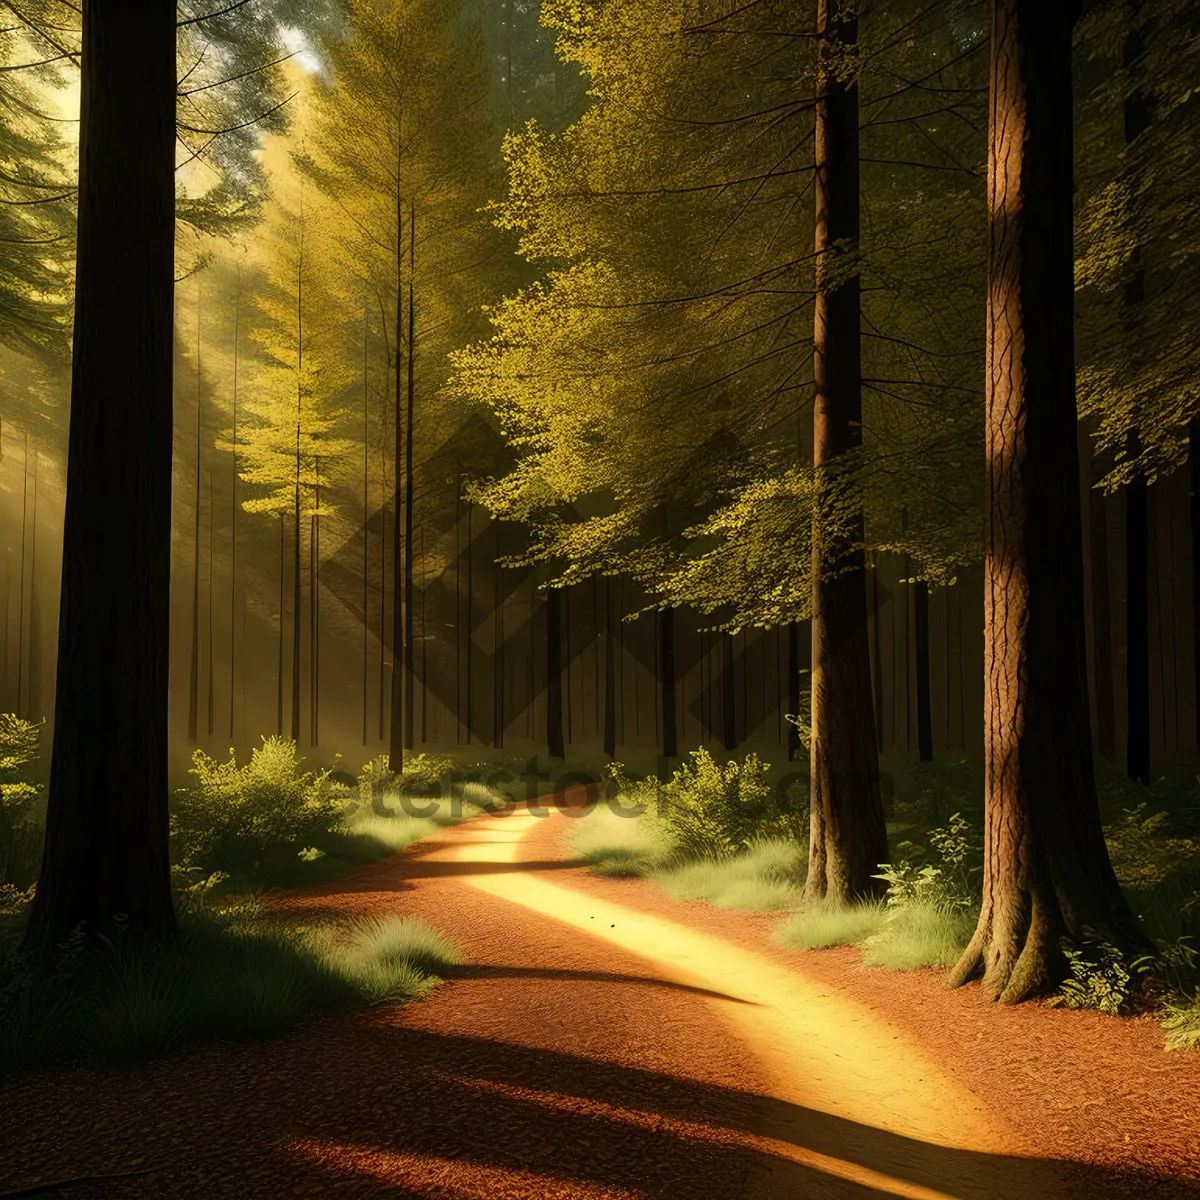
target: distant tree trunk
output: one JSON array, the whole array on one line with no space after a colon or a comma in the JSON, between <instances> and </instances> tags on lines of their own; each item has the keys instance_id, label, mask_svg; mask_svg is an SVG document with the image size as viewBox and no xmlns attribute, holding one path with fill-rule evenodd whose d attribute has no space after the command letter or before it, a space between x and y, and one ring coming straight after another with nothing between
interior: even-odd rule
<instances>
[{"instance_id":1,"label":"distant tree trunk","mask_svg":"<svg viewBox=\"0 0 1200 1200\"><path fill-rule=\"evenodd\" d=\"M884 705L881 626L880 614L882 605L880 581L879 557L876 551L871 565L872 609L871 629L872 635L872 683L877 742L877 746L882 746L884 735Z\"/></svg>"},{"instance_id":2,"label":"distant tree trunk","mask_svg":"<svg viewBox=\"0 0 1200 1200\"><path fill-rule=\"evenodd\" d=\"M278 611L279 615L278 657L277 676L277 735L282 738L284 729L284 643L286 623L285 618L286 539L286 527L285 516L280 513L280 554L279 597Z\"/></svg>"},{"instance_id":3,"label":"distant tree trunk","mask_svg":"<svg viewBox=\"0 0 1200 1200\"><path fill-rule=\"evenodd\" d=\"M402 496L412 483L405 471L405 445L411 438L411 428L402 417L401 397L405 387L404 365L407 358L409 390L412 385L411 344L402 355L404 343L403 321L404 299L402 262L404 257L403 208L399 185L399 159L397 165L396 226L396 261L397 275L396 320L394 472L395 476L392 581L393 585L391 706L388 744L389 770L398 774L403 771L406 721L406 677L408 673L405 616L409 598L406 586L408 547L402 521L407 522L408 505L402 506ZM411 394L404 410L411 422ZM398 128L398 156L402 145ZM411 309L411 269L409 305Z\"/></svg>"},{"instance_id":4,"label":"distant tree trunk","mask_svg":"<svg viewBox=\"0 0 1200 1200\"><path fill-rule=\"evenodd\" d=\"M721 681L722 711L722 739L724 747L727 751L733 751L738 744L736 729L736 683L734 673L734 646L732 636L726 632L719 634L721 641L722 662Z\"/></svg>"},{"instance_id":5,"label":"distant tree trunk","mask_svg":"<svg viewBox=\"0 0 1200 1200\"><path fill-rule=\"evenodd\" d=\"M1098 809L1092 761L1084 627L1082 537L1074 374L1071 6L1034 0L994 0L990 72L988 322L986 387L987 501L985 556L985 850L981 916L976 933L950 976L955 985L982 974L985 992L1008 1004L1054 988L1065 971L1061 938L1079 938L1088 930L1126 947L1138 936L1108 858Z\"/></svg>"},{"instance_id":6,"label":"distant tree trunk","mask_svg":"<svg viewBox=\"0 0 1200 1200\"><path fill-rule=\"evenodd\" d=\"M20 597L18 609L18 674L16 704L16 712L18 716L25 716L27 712L24 706L25 680L25 650L26 536L28 512L29 468L29 439L27 431L24 436L22 516L20 571Z\"/></svg>"},{"instance_id":7,"label":"distant tree trunk","mask_svg":"<svg viewBox=\"0 0 1200 1200\"><path fill-rule=\"evenodd\" d=\"M407 394L405 448L404 615L403 663L404 699L403 747L411 751L414 745L414 698L415 686L414 633L414 563L413 546L415 491L414 459L415 342L414 282L415 274L415 202L410 196L408 309Z\"/></svg>"},{"instance_id":8,"label":"distant tree trunk","mask_svg":"<svg viewBox=\"0 0 1200 1200\"><path fill-rule=\"evenodd\" d=\"M199 626L201 491L202 435L201 358L201 331L202 315L200 279L197 274L196 301L196 455L194 503L193 572L191 648L189 664L188 721L188 739L196 742L198 735L199 703Z\"/></svg>"},{"instance_id":9,"label":"distant tree trunk","mask_svg":"<svg viewBox=\"0 0 1200 1200\"><path fill-rule=\"evenodd\" d=\"M29 677L27 715L30 720L40 721L44 715L41 710L41 683L42 661L41 655L40 600L38 582L37 557L38 509L40 463L36 442L34 446L33 496L30 531L30 581L29 588L30 608L29 631Z\"/></svg>"},{"instance_id":10,"label":"distant tree trunk","mask_svg":"<svg viewBox=\"0 0 1200 1200\"><path fill-rule=\"evenodd\" d=\"M369 476L370 457L369 452L369 397L368 344L369 326L366 306L364 304L363 339L363 386L364 408L363 471L363 593L362 626L362 740L365 747L368 742L369 703L368 699L369 683Z\"/></svg>"},{"instance_id":11,"label":"distant tree trunk","mask_svg":"<svg viewBox=\"0 0 1200 1200\"><path fill-rule=\"evenodd\" d=\"M209 518L208 577L207 602L207 648L208 652L207 673L207 701L206 706L207 732L210 737L214 734L215 703L215 692L213 636L214 629L213 618L214 515L215 509L215 502L212 471L208 470L208 477L210 497Z\"/></svg>"},{"instance_id":12,"label":"distant tree trunk","mask_svg":"<svg viewBox=\"0 0 1200 1200\"><path fill-rule=\"evenodd\" d=\"M1116 726L1112 656L1112 627L1106 505L1104 493L1098 486L1103 473L1099 465L1093 459L1090 475L1091 486L1088 491L1092 610L1093 614L1093 653L1095 668L1094 688L1096 700L1097 749L1102 758L1112 758L1116 749Z\"/></svg>"},{"instance_id":13,"label":"distant tree trunk","mask_svg":"<svg viewBox=\"0 0 1200 1200\"><path fill-rule=\"evenodd\" d=\"M547 645L547 731L546 735L548 754L551 759L565 759L563 737L562 654L562 591L551 586L546 593Z\"/></svg>"},{"instance_id":14,"label":"distant tree trunk","mask_svg":"<svg viewBox=\"0 0 1200 1200\"><path fill-rule=\"evenodd\" d=\"M616 738L615 644L612 627L612 610L611 581L606 578L604 589L604 613L603 628L604 650L604 691L603 746L604 753L611 759L615 759Z\"/></svg>"},{"instance_id":15,"label":"distant tree trunk","mask_svg":"<svg viewBox=\"0 0 1200 1200\"><path fill-rule=\"evenodd\" d=\"M920 762L931 762L933 757L931 699L929 627L929 598L928 585L925 580L916 580L914 584L914 615L918 752Z\"/></svg>"},{"instance_id":16,"label":"distant tree trunk","mask_svg":"<svg viewBox=\"0 0 1200 1200\"><path fill-rule=\"evenodd\" d=\"M293 576L291 737L298 747L300 740L301 684L301 600L302 578L301 564L302 542L302 407L304 334L303 313L304 251L303 228L301 223L302 232L297 263L296 322L297 337L296 350L296 427L295 450L294 519Z\"/></svg>"},{"instance_id":17,"label":"distant tree trunk","mask_svg":"<svg viewBox=\"0 0 1200 1200\"><path fill-rule=\"evenodd\" d=\"M845 538L834 537L814 519L812 579L812 727L810 753L811 830L806 898L842 901L880 893L881 882L873 877L888 856L879 780L871 685L860 501L851 497L859 512ZM845 76L844 56L857 46L857 20L847 0L818 0L819 59L816 112L815 243L819 273L837 273L828 260L847 248L856 255L859 232L859 121L857 81ZM860 284L856 273L825 286L818 280L814 327L814 465L826 488L844 494L845 484L837 478L843 458L862 444Z\"/></svg>"},{"instance_id":18,"label":"distant tree trunk","mask_svg":"<svg viewBox=\"0 0 1200 1200\"><path fill-rule=\"evenodd\" d=\"M466 586L466 608L463 632L466 659L465 664L465 722L466 744L471 745L473 730L473 618L474 614L473 567L473 504L467 501L467 533L466 556L467 577Z\"/></svg>"},{"instance_id":19,"label":"distant tree trunk","mask_svg":"<svg viewBox=\"0 0 1200 1200\"><path fill-rule=\"evenodd\" d=\"M501 542L501 529L499 521L494 521L495 543L494 569L493 628L493 748L503 748L505 721L504 688L504 597L503 568L498 564L502 553Z\"/></svg>"},{"instance_id":20,"label":"distant tree trunk","mask_svg":"<svg viewBox=\"0 0 1200 1200\"><path fill-rule=\"evenodd\" d=\"M659 611L659 636L660 658L659 672L662 714L662 753L666 760L678 758L676 699L676 680L675 613L673 608L667 607Z\"/></svg>"},{"instance_id":21,"label":"distant tree trunk","mask_svg":"<svg viewBox=\"0 0 1200 1200\"><path fill-rule=\"evenodd\" d=\"M74 336L55 723L43 863L30 918L29 939L50 948L81 927L91 936L128 934L159 939L174 931L169 875L167 741L172 479L172 298L174 255L175 5L158 0L110 0L84 6Z\"/></svg>"},{"instance_id":22,"label":"distant tree trunk","mask_svg":"<svg viewBox=\"0 0 1200 1200\"><path fill-rule=\"evenodd\" d=\"M787 660L787 695L788 715L795 716L799 714L801 699L800 677L802 668L801 661L801 643L802 633L799 623L793 621L788 625L787 634L788 651ZM802 748L800 729L793 721L788 721L787 745L788 749L788 761L795 761L800 757Z\"/></svg>"},{"instance_id":23,"label":"distant tree trunk","mask_svg":"<svg viewBox=\"0 0 1200 1200\"><path fill-rule=\"evenodd\" d=\"M232 401L232 443L230 553L230 593L229 686L230 690L229 711L229 737L233 740L235 727L235 689L237 607L236 569L238 492L238 375L240 352L240 318L241 276L239 272L235 303L233 349Z\"/></svg>"}]
</instances>

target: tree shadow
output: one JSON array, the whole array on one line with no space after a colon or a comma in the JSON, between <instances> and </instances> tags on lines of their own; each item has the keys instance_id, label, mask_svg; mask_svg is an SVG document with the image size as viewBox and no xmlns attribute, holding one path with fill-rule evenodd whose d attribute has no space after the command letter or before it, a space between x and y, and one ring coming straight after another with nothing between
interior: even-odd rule
<instances>
[{"instance_id":1,"label":"tree shadow","mask_svg":"<svg viewBox=\"0 0 1200 1200\"><path fill-rule=\"evenodd\" d=\"M87 1084L89 1118L103 1125L118 1119L124 1134L150 1162L147 1175L77 1184L56 1193L71 1196L259 1198L289 1195L568 1197L625 1194L676 1200L856 1200L892 1196L970 1200L1041 1200L1200 1196L1182 1183L1080 1163L995 1155L941 1147L804 1107L664 1073L480 1037L443 1035L397 1025L395 1009L320 1022L283 1044L203 1048L142 1070L136 1079L114 1068L91 1072ZM39 1100L35 1076L25 1094L6 1097L37 1108L38 1142L42 1146L71 1146L78 1114ZM13 1155L7 1170L11 1185L72 1172L23 1153ZM111 1168L112 1164L78 1161L77 1176Z\"/></svg>"}]
</instances>

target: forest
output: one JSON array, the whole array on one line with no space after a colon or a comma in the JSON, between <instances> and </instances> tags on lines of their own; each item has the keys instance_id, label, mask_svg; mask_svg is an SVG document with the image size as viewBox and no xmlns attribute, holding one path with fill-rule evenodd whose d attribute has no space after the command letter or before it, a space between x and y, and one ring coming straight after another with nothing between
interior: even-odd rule
<instances>
[{"instance_id":1,"label":"forest","mask_svg":"<svg viewBox=\"0 0 1200 1200\"><path fill-rule=\"evenodd\" d=\"M1200 5L1183 0L4 0L0 5L0 1034L0 1198L365 1196L613 1198L1200 1197Z\"/></svg>"}]
</instances>

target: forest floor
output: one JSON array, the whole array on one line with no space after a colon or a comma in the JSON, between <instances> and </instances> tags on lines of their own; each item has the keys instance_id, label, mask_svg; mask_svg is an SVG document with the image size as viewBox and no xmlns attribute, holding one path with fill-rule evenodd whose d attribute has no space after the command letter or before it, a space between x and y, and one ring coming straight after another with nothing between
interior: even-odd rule
<instances>
[{"instance_id":1,"label":"forest floor","mask_svg":"<svg viewBox=\"0 0 1200 1200\"><path fill-rule=\"evenodd\" d=\"M322 887L277 894L273 905L287 916L413 914L458 941L470 963L422 1003L314 1019L279 1042L198 1045L164 1060L124 1067L75 1065L0 1081L0 1196L270 1198L299 1195L527 1198L908 1198L1200 1197L1200 1055L1164 1052L1156 1024L1029 1005L999 1010L972 988L949 993L936 972L892 973L861 968L856 950L789 952L769 939L777 918L669 900L648 881L600 879L563 860L564 815L543 819L522 813L469 821Z\"/></svg>"}]
</instances>

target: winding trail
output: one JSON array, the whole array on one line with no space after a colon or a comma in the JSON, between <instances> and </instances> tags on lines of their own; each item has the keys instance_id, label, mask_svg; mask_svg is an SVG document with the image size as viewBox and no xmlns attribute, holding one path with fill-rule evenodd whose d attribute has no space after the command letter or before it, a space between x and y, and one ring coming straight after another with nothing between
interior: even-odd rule
<instances>
[{"instance_id":1,"label":"winding trail","mask_svg":"<svg viewBox=\"0 0 1200 1200\"><path fill-rule=\"evenodd\" d=\"M323 887L279 895L276 907L289 916L413 913L460 942L470 963L421 1004L316 1019L280 1042L200 1045L164 1061L128 1068L77 1066L0 1082L0 1195L57 1180L54 1195L165 1197L400 1196L502 1200L519 1197L699 1200L902 1197L919 1200L1197 1195L1142 1176L1041 1153L930 1049L806 964L803 956L769 950L750 919L653 898L646 884L597 880L562 859L559 846L569 818L519 812L501 819L475 819Z\"/></svg>"}]
</instances>

